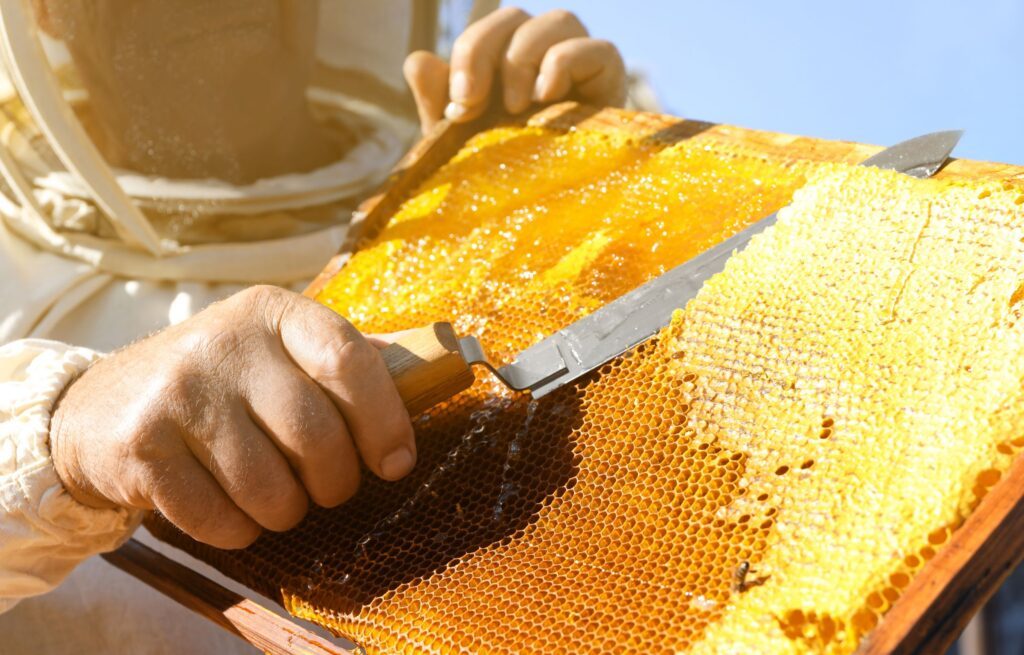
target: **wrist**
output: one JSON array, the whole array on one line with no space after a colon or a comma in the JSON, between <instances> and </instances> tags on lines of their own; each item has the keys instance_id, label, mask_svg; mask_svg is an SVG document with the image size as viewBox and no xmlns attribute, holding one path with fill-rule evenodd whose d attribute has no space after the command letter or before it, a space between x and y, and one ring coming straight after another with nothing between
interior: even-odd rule
<instances>
[{"instance_id":1,"label":"wrist","mask_svg":"<svg viewBox=\"0 0 1024 655\"><path fill-rule=\"evenodd\" d=\"M69 413L73 411L65 401L68 391L78 380L72 380L58 399L51 413L49 433L50 456L57 476L65 490L76 501L86 506L98 509L112 509L118 506L101 495L82 473L80 466L76 439L72 436L74 419Z\"/></svg>"}]
</instances>

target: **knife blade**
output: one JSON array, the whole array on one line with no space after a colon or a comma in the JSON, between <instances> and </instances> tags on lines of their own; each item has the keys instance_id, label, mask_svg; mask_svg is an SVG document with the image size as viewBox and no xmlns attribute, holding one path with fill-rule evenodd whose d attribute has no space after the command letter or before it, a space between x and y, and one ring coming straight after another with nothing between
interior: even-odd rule
<instances>
[{"instance_id":1,"label":"knife blade","mask_svg":"<svg viewBox=\"0 0 1024 655\"><path fill-rule=\"evenodd\" d=\"M385 348L382 352L410 412L415 413L447 398L473 383L472 365L484 365L507 386L518 391L529 391L536 399L575 380L651 338L670 322L672 313L695 297L706 280L723 270L731 255L745 248L752 238L775 223L778 215L773 213L673 269L631 291L520 353L510 364L496 368L489 360L479 341L473 336L457 338L450 324L439 323ZM962 135L962 131L945 131L924 135L896 144L865 160L861 165L893 170L918 178L930 177L945 163Z\"/></svg>"}]
</instances>

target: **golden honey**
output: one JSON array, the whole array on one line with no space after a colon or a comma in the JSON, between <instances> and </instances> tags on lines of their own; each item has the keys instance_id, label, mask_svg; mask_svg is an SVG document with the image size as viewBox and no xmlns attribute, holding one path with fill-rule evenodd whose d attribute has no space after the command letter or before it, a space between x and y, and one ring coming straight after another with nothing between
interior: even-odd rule
<instances>
[{"instance_id":1,"label":"golden honey","mask_svg":"<svg viewBox=\"0 0 1024 655\"><path fill-rule=\"evenodd\" d=\"M264 594L281 599L291 612L351 638L372 653L852 653L929 558L945 543L1024 445L1024 323L1024 209L1015 193L1002 188L924 181L871 169L760 157L702 137L663 147L613 134L513 126L482 133L420 187L375 239L354 256L317 298L369 332L393 331L446 319L480 339L499 362L793 200L776 225L733 259L658 337L592 375L537 401L507 392L486 376L457 398L415 419L420 458L416 471L397 484L366 477L357 498L337 510L315 510L294 532L266 535L244 552L219 551L191 542L161 522L153 530Z\"/></svg>"}]
</instances>

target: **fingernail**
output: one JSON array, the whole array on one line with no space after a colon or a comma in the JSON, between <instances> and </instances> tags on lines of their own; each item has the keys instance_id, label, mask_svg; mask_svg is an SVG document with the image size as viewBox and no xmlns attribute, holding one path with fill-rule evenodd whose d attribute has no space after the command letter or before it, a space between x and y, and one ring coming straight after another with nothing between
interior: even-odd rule
<instances>
[{"instance_id":1,"label":"fingernail","mask_svg":"<svg viewBox=\"0 0 1024 655\"><path fill-rule=\"evenodd\" d=\"M467 110L465 106L456 102L449 102L445 109L444 114L447 119L454 121L465 115Z\"/></svg>"},{"instance_id":2,"label":"fingernail","mask_svg":"<svg viewBox=\"0 0 1024 655\"><path fill-rule=\"evenodd\" d=\"M467 75L461 71L457 71L452 76L450 82L450 96L453 101L459 102L467 100L469 95L469 80Z\"/></svg>"},{"instance_id":3,"label":"fingernail","mask_svg":"<svg viewBox=\"0 0 1024 655\"><path fill-rule=\"evenodd\" d=\"M524 102L524 98L522 92L517 88L510 88L506 90L505 99L506 108L512 113L517 113L525 109L526 102Z\"/></svg>"},{"instance_id":4,"label":"fingernail","mask_svg":"<svg viewBox=\"0 0 1024 655\"><path fill-rule=\"evenodd\" d=\"M533 95L533 100L536 102L542 102L547 91L546 87L547 83L545 76L541 73L537 78L534 86Z\"/></svg>"},{"instance_id":5,"label":"fingernail","mask_svg":"<svg viewBox=\"0 0 1024 655\"><path fill-rule=\"evenodd\" d=\"M400 447L383 458L380 464L381 473L383 478L387 480L397 480L408 474L413 468L415 464L415 457L409 449L404 447Z\"/></svg>"}]
</instances>

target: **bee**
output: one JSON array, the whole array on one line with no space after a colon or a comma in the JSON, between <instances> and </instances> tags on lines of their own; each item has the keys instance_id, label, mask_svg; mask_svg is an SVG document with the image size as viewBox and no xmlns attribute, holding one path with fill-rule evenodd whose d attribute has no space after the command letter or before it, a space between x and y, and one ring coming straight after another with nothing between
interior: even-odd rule
<instances>
[{"instance_id":1,"label":"bee","mask_svg":"<svg viewBox=\"0 0 1024 655\"><path fill-rule=\"evenodd\" d=\"M759 586L765 583L770 576L758 576L752 579L748 579L748 575L752 572L749 561L743 561L737 568L734 574L733 589L736 592L743 593L752 587Z\"/></svg>"}]
</instances>

